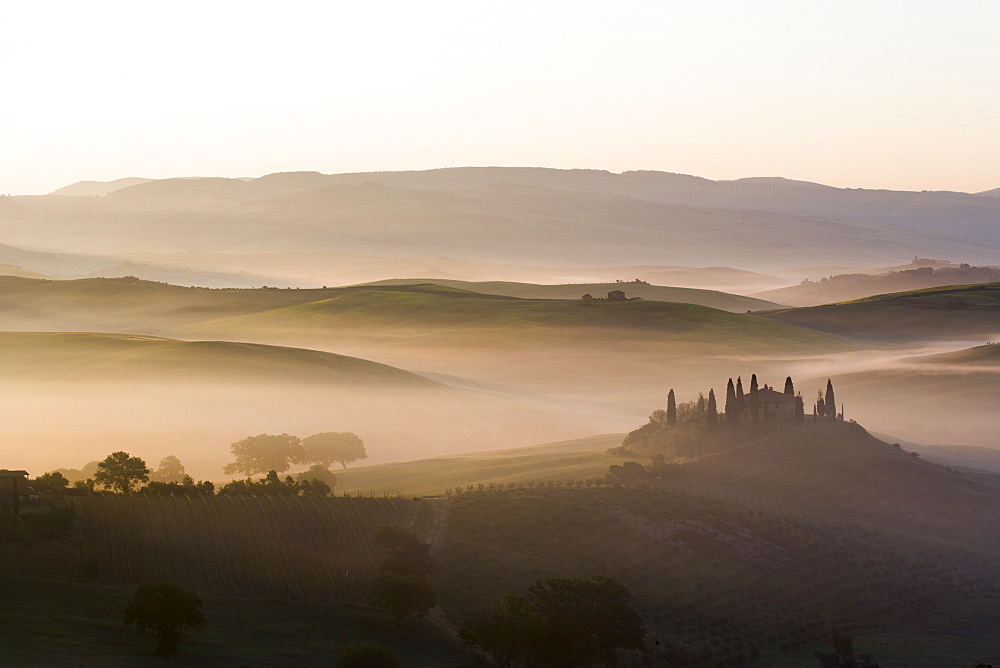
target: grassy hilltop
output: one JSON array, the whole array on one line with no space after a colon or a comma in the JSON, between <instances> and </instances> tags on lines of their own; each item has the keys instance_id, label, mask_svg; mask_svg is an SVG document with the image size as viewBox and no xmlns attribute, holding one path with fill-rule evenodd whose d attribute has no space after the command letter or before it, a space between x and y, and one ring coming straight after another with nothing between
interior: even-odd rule
<instances>
[{"instance_id":1,"label":"grassy hilltop","mask_svg":"<svg viewBox=\"0 0 1000 668\"><path fill-rule=\"evenodd\" d=\"M1000 283L963 286L951 286L880 295L847 302L795 309L784 309L768 312L767 317L819 331L847 337L900 341L915 340L988 338L1000 332Z\"/></svg>"},{"instance_id":2,"label":"grassy hilltop","mask_svg":"<svg viewBox=\"0 0 1000 668\"><path fill-rule=\"evenodd\" d=\"M732 312L741 312L774 308L778 304L760 299L711 290L653 285L646 283L577 283L550 285L504 281L483 281L477 282L431 278L419 279L391 279L373 282L365 285L390 286L429 284L455 288L478 293L500 295L529 299L561 299L572 300L581 298L585 294L603 298L611 290L624 290L628 296L658 301L695 304Z\"/></svg>"}]
</instances>

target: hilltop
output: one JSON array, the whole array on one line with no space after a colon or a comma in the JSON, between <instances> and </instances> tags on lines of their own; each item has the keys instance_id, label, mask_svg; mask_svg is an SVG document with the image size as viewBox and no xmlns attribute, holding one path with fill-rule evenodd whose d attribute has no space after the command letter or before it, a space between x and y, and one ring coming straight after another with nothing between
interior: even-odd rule
<instances>
[{"instance_id":1,"label":"hilltop","mask_svg":"<svg viewBox=\"0 0 1000 668\"><path fill-rule=\"evenodd\" d=\"M731 312L741 312L776 308L778 304L759 299L710 290L654 285L644 282L577 283L552 285L503 281L483 281L475 282L434 278L391 279L372 282L364 285L403 285L430 284L455 288L477 293L499 295L530 299L559 299L572 300L581 298L583 294L591 294L595 297L602 297L612 290L624 290L628 297L639 297L643 299L667 302L694 304Z\"/></svg>"},{"instance_id":2,"label":"hilltop","mask_svg":"<svg viewBox=\"0 0 1000 668\"><path fill-rule=\"evenodd\" d=\"M767 317L823 332L862 339L914 340L992 338L1000 331L1000 283L939 287L873 296L848 302L796 309L781 309L762 314Z\"/></svg>"}]
</instances>

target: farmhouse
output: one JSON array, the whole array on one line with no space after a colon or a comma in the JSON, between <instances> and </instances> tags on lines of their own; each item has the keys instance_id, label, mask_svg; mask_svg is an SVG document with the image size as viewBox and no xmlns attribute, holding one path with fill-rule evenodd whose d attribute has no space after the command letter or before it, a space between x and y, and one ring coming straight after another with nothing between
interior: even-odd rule
<instances>
[{"instance_id":1,"label":"farmhouse","mask_svg":"<svg viewBox=\"0 0 1000 668\"><path fill-rule=\"evenodd\" d=\"M626 295L624 291L617 290L613 290L608 292L607 301L627 301Z\"/></svg>"},{"instance_id":2,"label":"farmhouse","mask_svg":"<svg viewBox=\"0 0 1000 668\"><path fill-rule=\"evenodd\" d=\"M0 512L12 512L18 515L20 508L20 498L28 494L28 473L23 470L14 470L0 469Z\"/></svg>"},{"instance_id":3,"label":"farmhouse","mask_svg":"<svg viewBox=\"0 0 1000 668\"><path fill-rule=\"evenodd\" d=\"M768 386L764 386L755 392L747 395L741 421L746 422L754 422L753 409L756 397L757 416L756 422L789 420L794 419L796 400L794 396L776 391Z\"/></svg>"}]
</instances>

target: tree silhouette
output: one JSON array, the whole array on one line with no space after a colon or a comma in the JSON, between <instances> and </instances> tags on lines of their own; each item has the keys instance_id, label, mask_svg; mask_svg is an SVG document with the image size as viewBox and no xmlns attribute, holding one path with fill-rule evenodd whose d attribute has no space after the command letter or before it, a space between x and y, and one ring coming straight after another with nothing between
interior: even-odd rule
<instances>
[{"instance_id":1,"label":"tree silhouette","mask_svg":"<svg viewBox=\"0 0 1000 668\"><path fill-rule=\"evenodd\" d=\"M785 381L784 390L784 394L794 396L795 394L793 382L790 376L788 376Z\"/></svg>"},{"instance_id":2,"label":"tree silhouette","mask_svg":"<svg viewBox=\"0 0 1000 668\"><path fill-rule=\"evenodd\" d=\"M422 541L410 531L401 526L378 526L372 538L372 543L388 551L386 559L380 566L380 570L386 572L392 572L402 575L426 576L433 572L435 568L434 560L430 553L430 546Z\"/></svg>"},{"instance_id":3,"label":"tree silhouette","mask_svg":"<svg viewBox=\"0 0 1000 668\"><path fill-rule=\"evenodd\" d=\"M127 605L125 612L125 625L135 625L139 630L154 630L157 635L157 643L153 653L167 656L176 652L184 631L188 629L199 629L204 627L205 621L200 609L202 603L200 598L195 592L185 591L179 584L163 583L152 583L141 586Z\"/></svg>"},{"instance_id":4,"label":"tree silhouette","mask_svg":"<svg viewBox=\"0 0 1000 668\"><path fill-rule=\"evenodd\" d=\"M177 482L182 482L186 473L185 468L181 462L176 456L170 455L162 459L157 469L150 474L151 480L164 483Z\"/></svg>"},{"instance_id":5,"label":"tree silhouette","mask_svg":"<svg viewBox=\"0 0 1000 668\"><path fill-rule=\"evenodd\" d=\"M671 427L676 426L677 420L677 410L674 390L671 388L668 393L667 402L667 409L666 424Z\"/></svg>"},{"instance_id":6,"label":"tree silhouette","mask_svg":"<svg viewBox=\"0 0 1000 668\"><path fill-rule=\"evenodd\" d=\"M739 412L733 380L731 378L728 380L725 407L726 422L728 427L733 427L737 421Z\"/></svg>"},{"instance_id":7,"label":"tree silhouette","mask_svg":"<svg viewBox=\"0 0 1000 668\"><path fill-rule=\"evenodd\" d=\"M716 398L715 399L714 389L710 389L707 404L707 415L706 419L707 427L710 432L716 431L718 427L718 416Z\"/></svg>"},{"instance_id":8,"label":"tree silhouette","mask_svg":"<svg viewBox=\"0 0 1000 668\"><path fill-rule=\"evenodd\" d=\"M95 483L100 484L106 488L115 490L122 494L126 495L130 493L138 483L149 481L149 470L144 460L138 457L134 457L123 451L116 451L102 461L98 463L94 478Z\"/></svg>"},{"instance_id":9,"label":"tree silhouette","mask_svg":"<svg viewBox=\"0 0 1000 668\"><path fill-rule=\"evenodd\" d=\"M396 619L398 629L403 618L410 613L424 614L437 604L436 594L427 581L422 577L415 575L403 575L393 572L382 572L371 582L370 597L375 604L388 610Z\"/></svg>"},{"instance_id":10,"label":"tree silhouette","mask_svg":"<svg viewBox=\"0 0 1000 668\"><path fill-rule=\"evenodd\" d=\"M825 397L826 416L833 418L836 418L837 413L835 396L832 381L828 379Z\"/></svg>"},{"instance_id":11,"label":"tree silhouette","mask_svg":"<svg viewBox=\"0 0 1000 668\"><path fill-rule=\"evenodd\" d=\"M759 388L756 374L752 374L749 392L752 394L757 392Z\"/></svg>"},{"instance_id":12,"label":"tree silhouette","mask_svg":"<svg viewBox=\"0 0 1000 668\"><path fill-rule=\"evenodd\" d=\"M346 465L355 461L367 458L364 442L356 434L349 432L325 432L312 435L302 440L301 444L304 452L303 461L322 465L328 469L334 461L340 463L345 470Z\"/></svg>"},{"instance_id":13,"label":"tree silhouette","mask_svg":"<svg viewBox=\"0 0 1000 668\"><path fill-rule=\"evenodd\" d=\"M802 396L799 393L795 398L795 423L801 427L804 423L804 405Z\"/></svg>"},{"instance_id":14,"label":"tree silhouette","mask_svg":"<svg viewBox=\"0 0 1000 668\"><path fill-rule=\"evenodd\" d=\"M241 473L248 477L256 473L266 473L272 470L280 473L288 470L292 464L301 463L303 456L303 450L300 438L287 434L273 435L267 434L259 434L231 444L230 448L235 460L226 465L223 470L226 475Z\"/></svg>"}]
</instances>

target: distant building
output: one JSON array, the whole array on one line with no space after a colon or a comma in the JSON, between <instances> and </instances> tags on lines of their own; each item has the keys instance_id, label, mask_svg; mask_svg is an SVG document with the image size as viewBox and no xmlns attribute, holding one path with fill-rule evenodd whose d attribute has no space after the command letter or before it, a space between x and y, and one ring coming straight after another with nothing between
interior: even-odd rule
<instances>
[{"instance_id":1,"label":"distant building","mask_svg":"<svg viewBox=\"0 0 1000 668\"><path fill-rule=\"evenodd\" d=\"M18 515L20 508L21 497L28 495L28 472L21 470L12 470L0 469L0 512L12 512Z\"/></svg>"},{"instance_id":2,"label":"distant building","mask_svg":"<svg viewBox=\"0 0 1000 668\"><path fill-rule=\"evenodd\" d=\"M624 291L617 290L613 290L608 292L607 301L611 302L622 301L627 301L626 295Z\"/></svg>"},{"instance_id":3,"label":"distant building","mask_svg":"<svg viewBox=\"0 0 1000 668\"><path fill-rule=\"evenodd\" d=\"M741 419L744 423L754 421L753 411L754 399L756 397L757 413L757 422L792 420L795 416L795 408L796 400L794 396L778 392L768 386L764 386L755 393L746 394L745 405Z\"/></svg>"}]
</instances>

